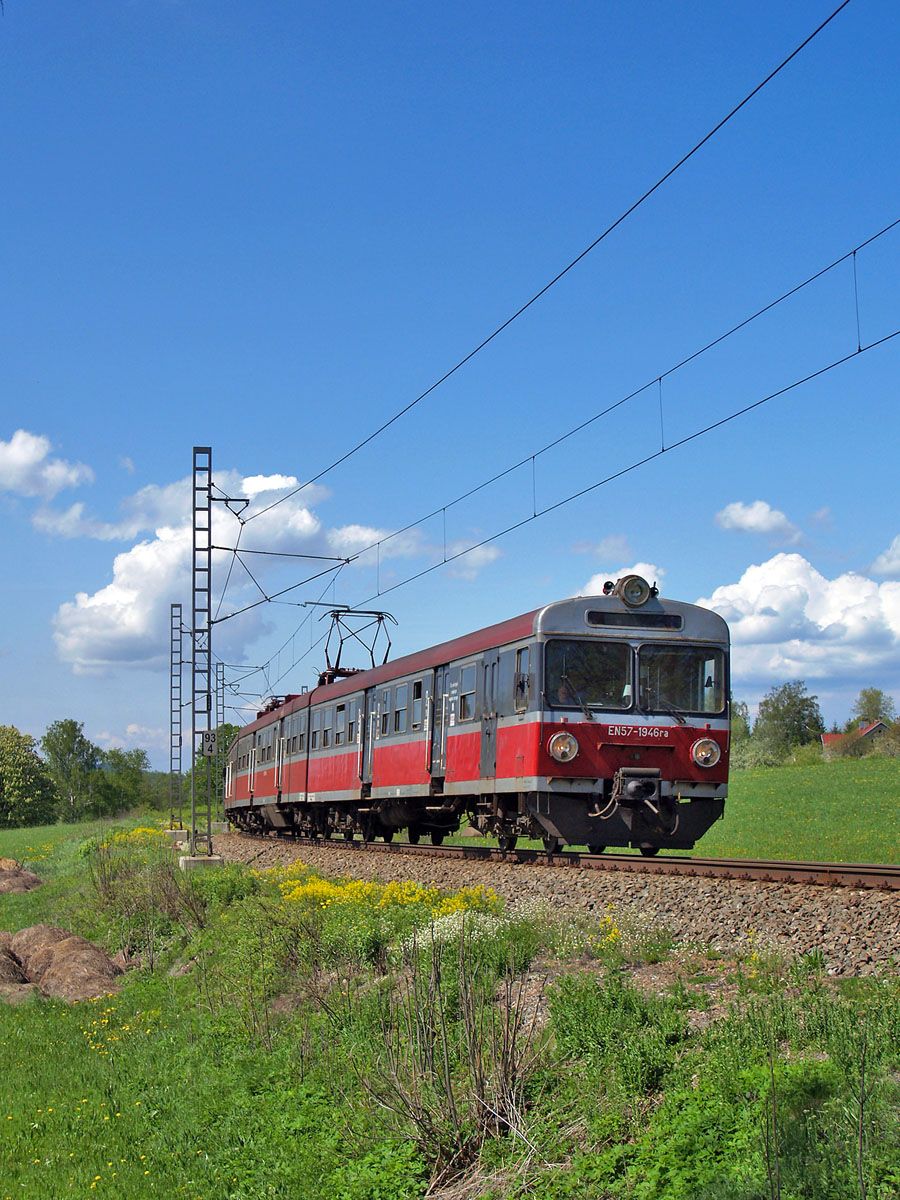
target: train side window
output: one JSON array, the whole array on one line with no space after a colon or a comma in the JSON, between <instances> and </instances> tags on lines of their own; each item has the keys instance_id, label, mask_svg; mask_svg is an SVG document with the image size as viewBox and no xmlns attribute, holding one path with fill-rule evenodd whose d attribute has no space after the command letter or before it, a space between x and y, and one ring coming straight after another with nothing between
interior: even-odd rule
<instances>
[{"instance_id":1,"label":"train side window","mask_svg":"<svg viewBox=\"0 0 900 1200\"><path fill-rule=\"evenodd\" d=\"M334 743L336 746L344 744L346 729L346 705L338 705L336 709L335 722L335 734Z\"/></svg>"},{"instance_id":2,"label":"train side window","mask_svg":"<svg viewBox=\"0 0 900 1200\"><path fill-rule=\"evenodd\" d=\"M333 711L330 707L324 712L322 720L322 748L330 747L332 735Z\"/></svg>"},{"instance_id":3,"label":"train side window","mask_svg":"<svg viewBox=\"0 0 900 1200\"><path fill-rule=\"evenodd\" d=\"M356 723L358 708L358 702L354 701L349 704L349 717L347 729L347 740L348 744L353 744L355 740L356 730Z\"/></svg>"},{"instance_id":4,"label":"train side window","mask_svg":"<svg viewBox=\"0 0 900 1200\"><path fill-rule=\"evenodd\" d=\"M304 753L306 746L307 720L307 714L304 713L301 718L298 739L298 750Z\"/></svg>"},{"instance_id":5,"label":"train side window","mask_svg":"<svg viewBox=\"0 0 900 1200\"><path fill-rule=\"evenodd\" d=\"M321 711L317 711L312 714L310 737L310 749L315 750L319 747L321 723L322 715Z\"/></svg>"},{"instance_id":6,"label":"train side window","mask_svg":"<svg viewBox=\"0 0 900 1200\"><path fill-rule=\"evenodd\" d=\"M530 676L529 672L530 660L529 647L523 647L516 650L515 695L515 706L516 712L524 712L528 709L530 690Z\"/></svg>"},{"instance_id":7,"label":"train side window","mask_svg":"<svg viewBox=\"0 0 900 1200\"><path fill-rule=\"evenodd\" d=\"M406 732L407 709L408 703L408 695L409 689L407 684L396 686L395 693L395 705L394 712L393 729L395 733L401 733Z\"/></svg>"},{"instance_id":8,"label":"train side window","mask_svg":"<svg viewBox=\"0 0 900 1200\"><path fill-rule=\"evenodd\" d=\"M423 684L421 680L413 682L412 701L412 730L417 730L422 728L423 714Z\"/></svg>"},{"instance_id":9,"label":"train side window","mask_svg":"<svg viewBox=\"0 0 900 1200\"><path fill-rule=\"evenodd\" d=\"M390 689L385 689L382 693L381 711L380 732L381 736L385 736L389 733L390 727L391 694Z\"/></svg>"},{"instance_id":10,"label":"train side window","mask_svg":"<svg viewBox=\"0 0 900 1200\"><path fill-rule=\"evenodd\" d=\"M474 664L462 668L460 675L460 682L459 717L460 721L470 720L475 717L476 668Z\"/></svg>"}]
</instances>

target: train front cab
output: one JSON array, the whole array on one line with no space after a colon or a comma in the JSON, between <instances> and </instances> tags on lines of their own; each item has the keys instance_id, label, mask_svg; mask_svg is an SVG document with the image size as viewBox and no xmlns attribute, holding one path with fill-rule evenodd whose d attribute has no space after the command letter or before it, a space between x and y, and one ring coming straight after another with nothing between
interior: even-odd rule
<instances>
[{"instance_id":1,"label":"train front cab","mask_svg":"<svg viewBox=\"0 0 900 1200\"><path fill-rule=\"evenodd\" d=\"M629 845L651 854L662 848L689 848L723 815L728 773L728 628L720 616L696 606L663 600L652 594L639 606L631 607L618 594L566 601L548 606L535 616L535 641L517 651L529 655L531 671L516 676L516 696L521 702L523 687L530 693L527 710L500 718L497 736L496 793L489 818L482 807L481 825L509 841L518 834L544 837L546 844L586 845L594 849Z\"/></svg>"}]
</instances>

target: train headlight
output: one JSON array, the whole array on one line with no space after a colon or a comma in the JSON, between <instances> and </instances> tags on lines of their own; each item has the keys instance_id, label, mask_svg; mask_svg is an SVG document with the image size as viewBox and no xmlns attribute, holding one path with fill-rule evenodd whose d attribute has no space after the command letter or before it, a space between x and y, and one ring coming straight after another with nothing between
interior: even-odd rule
<instances>
[{"instance_id":1,"label":"train headlight","mask_svg":"<svg viewBox=\"0 0 900 1200\"><path fill-rule=\"evenodd\" d=\"M691 755L694 762L699 766L706 768L714 767L721 759L721 749L717 742L709 738L702 738L693 743L691 750Z\"/></svg>"},{"instance_id":2,"label":"train headlight","mask_svg":"<svg viewBox=\"0 0 900 1200\"><path fill-rule=\"evenodd\" d=\"M571 733L560 731L551 736L548 745L549 754L558 762L567 763L573 760L578 753L579 746L577 740Z\"/></svg>"},{"instance_id":3,"label":"train headlight","mask_svg":"<svg viewBox=\"0 0 900 1200\"><path fill-rule=\"evenodd\" d=\"M616 592L623 602L630 607L640 607L647 603L653 592L648 582L641 576L635 574L626 576L618 580L616 586Z\"/></svg>"}]
</instances>

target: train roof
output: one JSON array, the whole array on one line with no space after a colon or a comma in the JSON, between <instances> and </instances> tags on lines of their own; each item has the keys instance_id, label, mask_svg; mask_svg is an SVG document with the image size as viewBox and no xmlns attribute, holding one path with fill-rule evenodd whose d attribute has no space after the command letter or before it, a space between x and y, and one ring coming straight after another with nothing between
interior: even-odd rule
<instances>
[{"instance_id":1,"label":"train roof","mask_svg":"<svg viewBox=\"0 0 900 1200\"><path fill-rule=\"evenodd\" d=\"M641 615L647 618L680 618L680 637L728 645L728 626L719 614L695 605L653 597L639 609L630 609L616 595L573 598L556 602L462 636L390 661L381 666L367 670L299 695L288 696L282 704L260 715L241 730L242 734L268 724L273 720L310 706L354 694L379 684L477 654L491 648L533 637L582 634L604 628L606 633L651 639L672 637L674 626L651 626L640 621ZM604 613L621 621L633 613L634 624L605 625Z\"/></svg>"}]
</instances>

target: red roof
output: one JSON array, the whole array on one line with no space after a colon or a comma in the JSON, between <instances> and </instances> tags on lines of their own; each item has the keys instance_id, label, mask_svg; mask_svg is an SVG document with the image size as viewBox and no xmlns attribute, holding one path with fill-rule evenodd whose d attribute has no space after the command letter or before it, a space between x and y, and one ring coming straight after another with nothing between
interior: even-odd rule
<instances>
[{"instance_id":1,"label":"red roof","mask_svg":"<svg viewBox=\"0 0 900 1200\"><path fill-rule=\"evenodd\" d=\"M821 735L823 748L828 748L838 744L848 737L857 738L863 738L869 735L879 728L887 728L885 722L879 720L859 727L846 733L826 733Z\"/></svg>"}]
</instances>

